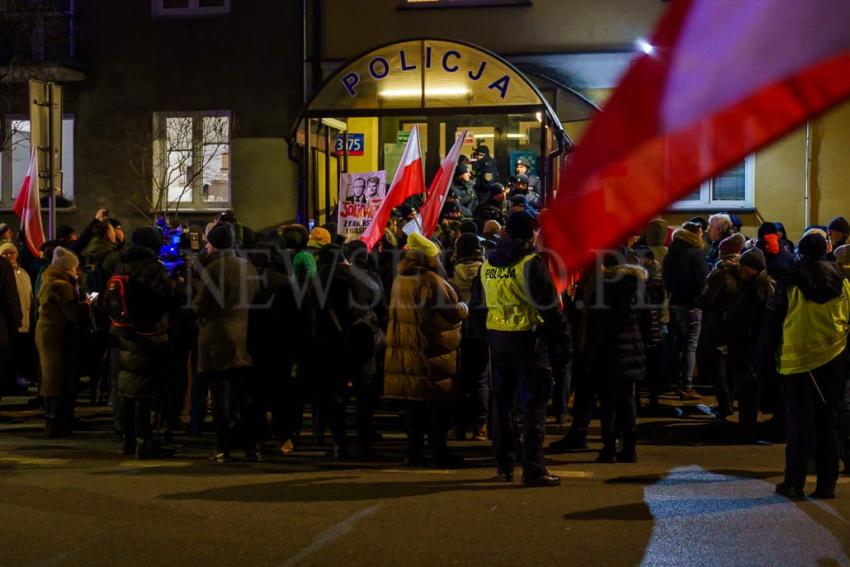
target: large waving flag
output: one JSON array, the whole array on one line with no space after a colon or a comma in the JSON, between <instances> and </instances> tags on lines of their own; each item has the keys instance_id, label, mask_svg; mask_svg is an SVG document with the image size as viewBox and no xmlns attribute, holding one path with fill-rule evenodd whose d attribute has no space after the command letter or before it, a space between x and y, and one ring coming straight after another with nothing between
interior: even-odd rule
<instances>
[{"instance_id":1,"label":"large waving flag","mask_svg":"<svg viewBox=\"0 0 850 567\"><path fill-rule=\"evenodd\" d=\"M361 237L370 251L382 237L393 209L399 206L410 197L417 194L424 193L424 174L417 127L414 124L404 150L397 170L383 202L376 213L371 223Z\"/></svg>"},{"instance_id":2,"label":"large waving flag","mask_svg":"<svg viewBox=\"0 0 850 567\"><path fill-rule=\"evenodd\" d=\"M37 151L33 145L29 166L18 196L13 208L14 213L21 219L21 236L31 254L36 258L40 257L40 250L45 241L42 224L39 192L35 178L38 170L36 160Z\"/></svg>"},{"instance_id":3,"label":"large waving flag","mask_svg":"<svg viewBox=\"0 0 850 567\"><path fill-rule=\"evenodd\" d=\"M850 96L850 0L674 0L641 56L632 65L603 111L596 117L563 168L559 190L550 213L542 219L546 245L562 256L567 268L580 267L592 259L592 250L610 247L707 180L817 114Z\"/></svg>"},{"instance_id":4,"label":"large waving flag","mask_svg":"<svg viewBox=\"0 0 850 567\"><path fill-rule=\"evenodd\" d=\"M464 129L445 158L431 183L427 195L427 199L421 210L421 224L422 234L429 239L433 234L439 221L440 214L449 192L461 150L468 131Z\"/></svg>"}]
</instances>

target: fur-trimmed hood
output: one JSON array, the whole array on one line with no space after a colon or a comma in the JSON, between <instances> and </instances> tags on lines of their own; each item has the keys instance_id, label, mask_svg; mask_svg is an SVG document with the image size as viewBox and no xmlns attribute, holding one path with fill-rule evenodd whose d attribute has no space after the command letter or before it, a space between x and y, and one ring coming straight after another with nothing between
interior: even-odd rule
<instances>
[{"instance_id":1,"label":"fur-trimmed hood","mask_svg":"<svg viewBox=\"0 0 850 567\"><path fill-rule=\"evenodd\" d=\"M634 264L622 264L619 265L603 268L603 275L606 280L624 279L628 277L632 277L640 281L647 281L649 277L649 272L642 266Z\"/></svg>"},{"instance_id":2,"label":"fur-trimmed hood","mask_svg":"<svg viewBox=\"0 0 850 567\"><path fill-rule=\"evenodd\" d=\"M701 236L680 227L673 232L673 241L682 241L701 250L704 246L704 241Z\"/></svg>"}]
</instances>

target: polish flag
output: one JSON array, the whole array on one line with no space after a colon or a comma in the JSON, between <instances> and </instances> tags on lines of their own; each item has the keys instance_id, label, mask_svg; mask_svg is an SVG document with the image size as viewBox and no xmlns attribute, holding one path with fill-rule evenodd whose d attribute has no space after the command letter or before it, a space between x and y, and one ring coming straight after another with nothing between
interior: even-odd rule
<instances>
[{"instance_id":1,"label":"polish flag","mask_svg":"<svg viewBox=\"0 0 850 567\"><path fill-rule=\"evenodd\" d=\"M370 225L360 237L371 251L384 234L385 229L393 209L401 205L410 197L417 194L424 193L424 174L417 127L414 125L411 131L397 170L383 202L377 211Z\"/></svg>"},{"instance_id":2,"label":"polish flag","mask_svg":"<svg viewBox=\"0 0 850 567\"><path fill-rule=\"evenodd\" d=\"M559 190L550 214L542 219L546 246L560 254L567 268L578 268L593 260L593 250L613 247L704 181L720 173L807 120L850 96L850 2L846 0L673 0L651 39L643 47L644 54L635 60L602 112L596 117L563 168Z\"/></svg>"},{"instance_id":3,"label":"polish flag","mask_svg":"<svg viewBox=\"0 0 850 567\"><path fill-rule=\"evenodd\" d=\"M33 145L29 166L18 196L13 208L14 213L21 219L21 236L26 244L29 251L35 258L40 258L40 250L45 241L44 232L42 226L40 201L38 188L34 178L34 172L38 171L36 160L36 149Z\"/></svg>"},{"instance_id":4,"label":"polish flag","mask_svg":"<svg viewBox=\"0 0 850 567\"><path fill-rule=\"evenodd\" d=\"M433 234L439 221L440 214L450 189L461 150L465 141L467 130L464 130L456 140L453 146L441 165L430 185L427 195L427 199L421 210L421 224L422 234L429 239Z\"/></svg>"}]
</instances>

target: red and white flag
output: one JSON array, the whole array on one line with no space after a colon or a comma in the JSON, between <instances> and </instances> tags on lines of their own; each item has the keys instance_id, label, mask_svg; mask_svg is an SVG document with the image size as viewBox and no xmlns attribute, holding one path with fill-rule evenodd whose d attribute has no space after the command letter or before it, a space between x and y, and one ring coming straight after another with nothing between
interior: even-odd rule
<instances>
[{"instance_id":1,"label":"red and white flag","mask_svg":"<svg viewBox=\"0 0 850 567\"><path fill-rule=\"evenodd\" d=\"M639 58L635 60L602 112L596 117L563 168L558 196L542 221L546 246L560 254L568 269L588 265L594 249L610 248L707 179L725 170L808 119L850 96L850 1L841 0L674 0Z\"/></svg>"},{"instance_id":2,"label":"red and white flag","mask_svg":"<svg viewBox=\"0 0 850 567\"><path fill-rule=\"evenodd\" d=\"M439 221L440 214L449 192L461 150L465 141L467 130L464 130L457 139L436 173L428 190L427 199L420 212L421 218L421 234L430 239Z\"/></svg>"},{"instance_id":3,"label":"red and white flag","mask_svg":"<svg viewBox=\"0 0 850 567\"><path fill-rule=\"evenodd\" d=\"M40 255L40 250L45 241L42 224L39 192L36 178L38 170L36 160L37 151L33 145L29 166L18 196L13 208L14 213L21 219L21 235L30 253L37 259Z\"/></svg>"},{"instance_id":4,"label":"red and white flag","mask_svg":"<svg viewBox=\"0 0 850 567\"><path fill-rule=\"evenodd\" d=\"M423 167L417 127L414 125L411 131L397 170L383 202L374 216L372 222L360 238L364 241L370 251L382 237L393 209L401 205L410 197L425 192Z\"/></svg>"}]
</instances>

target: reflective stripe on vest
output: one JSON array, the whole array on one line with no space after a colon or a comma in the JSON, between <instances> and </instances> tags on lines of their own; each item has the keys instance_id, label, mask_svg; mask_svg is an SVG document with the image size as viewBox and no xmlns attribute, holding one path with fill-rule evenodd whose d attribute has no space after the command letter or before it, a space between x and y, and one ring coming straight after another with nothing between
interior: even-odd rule
<instances>
[{"instance_id":1,"label":"reflective stripe on vest","mask_svg":"<svg viewBox=\"0 0 850 567\"><path fill-rule=\"evenodd\" d=\"M481 280L488 312L486 326L488 330L517 332L532 330L538 323L542 322L539 312L533 305L527 295L526 281L526 268L529 263L537 254L529 254L513 266L497 267L490 264L489 260L484 263L481 269Z\"/></svg>"},{"instance_id":2,"label":"reflective stripe on vest","mask_svg":"<svg viewBox=\"0 0 850 567\"><path fill-rule=\"evenodd\" d=\"M783 325L783 333L779 359L779 373L785 375L807 372L824 365L842 353L846 346L850 325L850 282L844 280L840 297L822 304L807 300L800 289L796 286L788 289L788 310Z\"/></svg>"}]
</instances>

